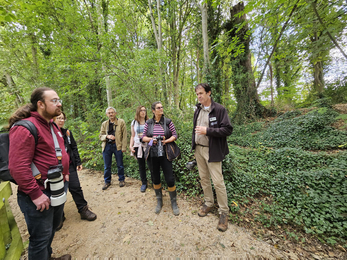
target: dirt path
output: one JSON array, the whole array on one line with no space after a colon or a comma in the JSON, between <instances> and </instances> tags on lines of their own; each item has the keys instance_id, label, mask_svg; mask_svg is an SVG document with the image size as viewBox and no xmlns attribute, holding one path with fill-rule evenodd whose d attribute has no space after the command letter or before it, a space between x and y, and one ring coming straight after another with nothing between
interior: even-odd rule
<instances>
[{"instance_id":1,"label":"dirt path","mask_svg":"<svg viewBox=\"0 0 347 260\"><path fill-rule=\"evenodd\" d=\"M126 187L119 188L117 178L113 176L113 183L107 191L102 191L103 178L101 172L83 170L79 174L82 187L87 201L92 209L98 216L94 222L82 221L70 194L65 205L66 220L62 229L56 233L53 244L54 257L69 253L76 259L107 259L130 258L213 258L250 259L297 259L301 258L292 252L283 252L264 242L259 241L246 230L237 226L229 224L229 229L223 233L216 229L218 219L215 214L211 213L201 219L197 214L200 203L194 200L187 200L181 195L178 199L180 215L174 216L171 209L168 193L164 193L164 206L161 213L157 216L153 211L156 203L153 189L147 189L146 193L140 193L140 181L126 177ZM10 203L24 241L28 240L28 234L23 216L17 205L16 198L16 186L12 185L13 193ZM27 259L26 254L21 259Z\"/></svg>"}]
</instances>

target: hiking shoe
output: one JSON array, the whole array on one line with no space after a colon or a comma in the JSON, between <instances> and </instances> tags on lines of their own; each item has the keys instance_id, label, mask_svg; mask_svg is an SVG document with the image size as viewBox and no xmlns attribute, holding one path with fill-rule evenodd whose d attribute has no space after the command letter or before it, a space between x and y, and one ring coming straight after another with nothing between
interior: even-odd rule
<instances>
[{"instance_id":1,"label":"hiking shoe","mask_svg":"<svg viewBox=\"0 0 347 260\"><path fill-rule=\"evenodd\" d=\"M125 186L125 182L124 181L120 181L119 184L120 187L124 187Z\"/></svg>"},{"instance_id":2,"label":"hiking shoe","mask_svg":"<svg viewBox=\"0 0 347 260\"><path fill-rule=\"evenodd\" d=\"M90 221L94 221L97 217L97 215L90 211L87 205L85 206L84 206L80 213L81 217L81 219L84 219Z\"/></svg>"},{"instance_id":3,"label":"hiking shoe","mask_svg":"<svg viewBox=\"0 0 347 260\"><path fill-rule=\"evenodd\" d=\"M112 183L105 183L103 187L102 186L102 190L106 190L111 184Z\"/></svg>"},{"instance_id":4,"label":"hiking shoe","mask_svg":"<svg viewBox=\"0 0 347 260\"><path fill-rule=\"evenodd\" d=\"M199 210L198 214L200 217L204 217L208 214L207 213L211 211L212 207L209 207L205 205L207 204L203 204L202 208Z\"/></svg>"},{"instance_id":5,"label":"hiking shoe","mask_svg":"<svg viewBox=\"0 0 347 260\"><path fill-rule=\"evenodd\" d=\"M145 192L147 188L147 185L145 184L143 184L140 189L141 192Z\"/></svg>"},{"instance_id":6,"label":"hiking shoe","mask_svg":"<svg viewBox=\"0 0 347 260\"><path fill-rule=\"evenodd\" d=\"M224 232L227 230L228 226L228 213L221 213L220 215L219 222L217 228L219 231Z\"/></svg>"}]
</instances>

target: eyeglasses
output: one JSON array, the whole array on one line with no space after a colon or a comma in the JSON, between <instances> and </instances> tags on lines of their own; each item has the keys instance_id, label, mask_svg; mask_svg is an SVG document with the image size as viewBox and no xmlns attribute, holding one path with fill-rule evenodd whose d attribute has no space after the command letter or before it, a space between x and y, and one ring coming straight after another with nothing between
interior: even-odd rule
<instances>
[{"instance_id":1,"label":"eyeglasses","mask_svg":"<svg viewBox=\"0 0 347 260\"><path fill-rule=\"evenodd\" d=\"M56 120L59 121L67 121L63 118L58 118L57 116Z\"/></svg>"},{"instance_id":2,"label":"eyeglasses","mask_svg":"<svg viewBox=\"0 0 347 260\"><path fill-rule=\"evenodd\" d=\"M146 112L146 109L141 109L140 112Z\"/></svg>"},{"instance_id":3,"label":"eyeglasses","mask_svg":"<svg viewBox=\"0 0 347 260\"><path fill-rule=\"evenodd\" d=\"M61 103L64 102L60 99L55 98L55 99L50 100L53 104L57 105L57 103L63 104Z\"/></svg>"},{"instance_id":4,"label":"eyeglasses","mask_svg":"<svg viewBox=\"0 0 347 260\"><path fill-rule=\"evenodd\" d=\"M163 109L163 106L159 107L156 107L157 110Z\"/></svg>"}]
</instances>

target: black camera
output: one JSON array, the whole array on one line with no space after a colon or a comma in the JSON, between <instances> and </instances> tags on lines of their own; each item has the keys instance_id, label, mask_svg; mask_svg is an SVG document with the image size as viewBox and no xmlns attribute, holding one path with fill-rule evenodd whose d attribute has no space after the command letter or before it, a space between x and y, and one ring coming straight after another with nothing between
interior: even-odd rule
<instances>
[{"instance_id":1,"label":"black camera","mask_svg":"<svg viewBox=\"0 0 347 260\"><path fill-rule=\"evenodd\" d=\"M197 162L194 160L195 161L187 162L186 167L190 170L192 170L193 169L196 164L197 166Z\"/></svg>"},{"instance_id":2,"label":"black camera","mask_svg":"<svg viewBox=\"0 0 347 260\"><path fill-rule=\"evenodd\" d=\"M47 188L47 182L50 182L51 197L50 198L51 202L51 206L58 206L66 202L66 193L64 189L64 185L63 176L62 171L63 173L63 166L61 164L54 166L50 166L50 167L47 173L47 178L44 183L45 189Z\"/></svg>"},{"instance_id":3,"label":"black camera","mask_svg":"<svg viewBox=\"0 0 347 260\"><path fill-rule=\"evenodd\" d=\"M109 139L107 139L107 143L111 144L115 142L115 140Z\"/></svg>"},{"instance_id":4,"label":"black camera","mask_svg":"<svg viewBox=\"0 0 347 260\"><path fill-rule=\"evenodd\" d=\"M155 138L157 142L158 153L158 157L160 157L164 156L164 150L162 142L163 138L161 135L157 135L159 136L155 136L157 137Z\"/></svg>"}]
</instances>

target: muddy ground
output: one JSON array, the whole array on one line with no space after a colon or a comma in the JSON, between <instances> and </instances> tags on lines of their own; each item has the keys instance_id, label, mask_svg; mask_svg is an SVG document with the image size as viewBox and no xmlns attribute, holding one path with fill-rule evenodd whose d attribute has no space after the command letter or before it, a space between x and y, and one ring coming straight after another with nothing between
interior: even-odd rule
<instances>
[{"instance_id":1,"label":"muddy ground","mask_svg":"<svg viewBox=\"0 0 347 260\"><path fill-rule=\"evenodd\" d=\"M149 189L144 193L140 192L140 181L126 177L126 187L119 188L117 176L113 175L113 184L105 191L101 190L103 183L103 172L84 170L79 173L82 189L92 211L97 214L97 218L94 222L82 221L70 194L65 205L65 212L66 220L62 229L56 232L52 246L55 257L65 254L71 254L73 259L100 259L139 258L143 259L154 258L196 258L261 259L336 259L340 257L336 255L329 257L323 252L308 253L292 248L281 250L266 242L259 240L252 234L252 230L248 230L229 223L229 229L223 233L217 230L218 217L215 211L202 218L197 215L198 210L202 202L200 199L191 199L179 194L178 203L180 210L180 216L174 216L171 209L169 195L164 191L164 205L160 214L156 215L154 211L156 201L153 189ZM23 216L18 207L16 200L16 186L12 184L13 192L10 202L12 210L22 235L23 241L27 241L29 236ZM22 260L27 259L27 251L22 255Z\"/></svg>"}]
</instances>

